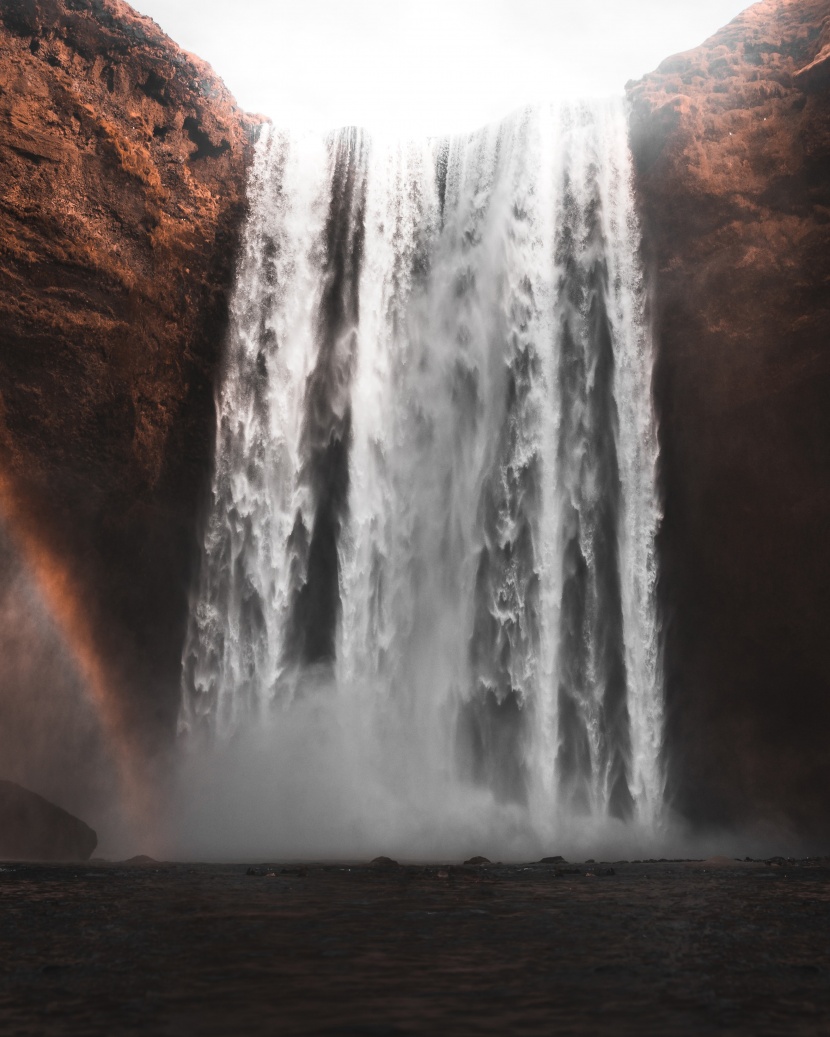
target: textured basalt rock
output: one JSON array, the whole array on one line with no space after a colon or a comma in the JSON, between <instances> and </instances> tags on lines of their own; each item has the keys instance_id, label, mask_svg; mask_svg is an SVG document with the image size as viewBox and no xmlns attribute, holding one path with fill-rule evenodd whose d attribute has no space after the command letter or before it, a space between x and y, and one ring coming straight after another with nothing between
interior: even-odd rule
<instances>
[{"instance_id":1,"label":"textured basalt rock","mask_svg":"<svg viewBox=\"0 0 830 1037\"><path fill-rule=\"evenodd\" d=\"M240 111L221 82L201 60L180 50L156 25L118 0L1 0L0 11L0 482L5 524L46 556L62 559L94 644L137 730L171 730L198 510L213 437L213 384L224 326L237 234L244 208L244 182L257 122Z\"/></svg>"},{"instance_id":2,"label":"textured basalt rock","mask_svg":"<svg viewBox=\"0 0 830 1037\"><path fill-rule=\"evenodd\" d=\"M0 859L20 859L37 861L88 860L97 845L97 835L90 827L76 817L40 796L12 782L0 780Z\"/></svg>"},{"instance_id":3,"label":"textured basalt rock","mask_svg":"<svg viewBox=\"0 0 830 1037\"><path fill-rule=\"evenodd\" d=\"M660 422L665 513L662 541L669 721L668 743L673 789L679 808L698 820L786 825L813 835L830 833L830 752L830 654L826 649L830 614L830 300L830 2L826 0L766 0L753 6L697 49L670 58L644 80L628 84L639 195L653 286L659 355L655 389Z\"/></svg>"}]
</instances>

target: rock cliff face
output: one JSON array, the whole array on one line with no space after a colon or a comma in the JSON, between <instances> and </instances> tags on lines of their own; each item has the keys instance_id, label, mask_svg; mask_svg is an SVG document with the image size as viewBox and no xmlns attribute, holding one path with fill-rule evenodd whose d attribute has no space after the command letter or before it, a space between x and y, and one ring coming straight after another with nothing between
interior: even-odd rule
<instances>
[{"instance_id":1,"label":"rock cliff face","mask_svg":"<svg viewBox=\"0 0 830 1037\"><path fill-rule=\"evenodd\" d=\"M119 0L0 0L0 522L37 572L69 639L80 642L81 678L109 686L122 714L114 729L146 732L151 745L173 729L180 654L199 513L214 438L212 397L255 122L242 114L212 72ZM830 0L763 0L696 50L667 59L656 72L629 86L634 150L660 353L655 390L661 425L665 518L662 541L671 784L677 807L700 822L781 824L809 834L830 832L830 655L825 646L830 617L830 33ZM27 662L15 672L57 675L60 665Z\"/></svg>"},{"instance_id":2,"label":"rock cliff face","mask_svg":"<svg viewBox=\"0 0 830 1037\"><path fill-rule=\"evenodd\" d=\"M226 316L226 300L244 204L244 181L257 121L245 116L207 65L174 45L154 24L117 0L1 0L0 13L0 516L11 536L39 565L46 582L57 564L61 571L51 590L64 599L69 637L92 642L87 655L102 659L110 694L131 712L126 722L153 735L171 728L198 512L213 439L213 383Z\"/></svg>"},{"instance_id":3,"label":"rock cliff face","mask_svg":"<svg viewBox=\"0 0 830 1037\"><path fill-rule=\"evenodd\" d=\"M814 835L830 831L830 655L826 643L830 620L830 125L830 2L826 0L766 0L753 6L697 49L669 58L652 74L626 87L632 104L632 137L654 295L659 358L655 389L660 420L665 518L662 541L671 775L677 805L697 820L781 824Z\"/></svg>"}]
</instances>

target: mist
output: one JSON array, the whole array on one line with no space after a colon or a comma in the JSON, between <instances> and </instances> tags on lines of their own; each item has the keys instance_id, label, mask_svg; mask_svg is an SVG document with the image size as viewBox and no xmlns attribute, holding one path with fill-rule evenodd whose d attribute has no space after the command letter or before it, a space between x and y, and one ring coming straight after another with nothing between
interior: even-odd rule
<instances>
[{"instance_id":1,"label":"mist","mask_svg":"<svg viewBox=\"0 0 830 1037\"><path fill-rule=\"evenodd\" d=\"M625 83L650 71L669 55L696 46L745 8L743 0L705 0L667 4L656 0L590 0L577 6L557 0L491 0L487 4L465 0L389 4L376 0L354 0L350 3L243 0L234 4L188 0L141 0L137 8L157 21L172 38L209 61L244 108L270 116L279 127L325 130L350 124L406 136L466 132L501 118L516 108L557 98L621 95Z\"/></svg>"},{"instance_id":2,"label":"mist","mask_svg":"<svg viewBox=\"0 0 830 1037\"><path fill-rule=\"evenodd\" d=\"M3 778L21 784L84 818L104 835L101 853L118 851L129 828L123 820L117 748L111 743L69 641L39 587L32 568L4 526L0 523L0 732L0 756Z\"/></svg>"},{"instance_id":3,"label":"mist","mask_svg":"<svg viewBox=\"0 0 830 1037\"><path fill-rule=\"evenodd\" d=\"M499 802L492 792L464 780L456 770L447 768L415 732L396 730L391 715L370 723L359 705L378 692L362 695L355 689L336 689L328 682L307 689L302 700L244 727L228 738L190 738L160 798L165 804L158 829L130 843L131 852L145 852L161 859L204 861L365 861L384 854L402 862L461 861L480 854L494 861L524 862L561 854L566 860L699 859L715 855L761 858L774 854L804 852L804 845L785 828L771 823L749 829L694 831L668 807L658 826L550 811L543 801L524 805Z\"/></svg>"}]
</instances>

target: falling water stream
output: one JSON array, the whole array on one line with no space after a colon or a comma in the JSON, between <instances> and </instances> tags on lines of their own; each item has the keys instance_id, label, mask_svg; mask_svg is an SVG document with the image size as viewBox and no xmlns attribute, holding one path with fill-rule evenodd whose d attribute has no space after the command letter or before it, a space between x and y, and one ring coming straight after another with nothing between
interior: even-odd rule
<instances>
[{"instance_id":1,"label":"falling water stream","mask_svg":"<svg viewBox=\"0 0 830 1037\"><path fill-rule=\"evenodd\" d=\"M509 854L611 830L655 831L662 811L662 687L655 603L656 439L650 392L651 360L623 102L607 101L526 110L470 136L414 142L384 141L350 128L323 139L263 130L250 178L250 211L232 304L231 327L217 405L216 461L200 571L184 653L180 730L191 759L224 752L240 767L243 802L268 789L254 822L261 844L297 854L395 850L415 857L470 848ZM226 794L236 778L227 764L219 781Z\"/></svg>"}]
</instances>

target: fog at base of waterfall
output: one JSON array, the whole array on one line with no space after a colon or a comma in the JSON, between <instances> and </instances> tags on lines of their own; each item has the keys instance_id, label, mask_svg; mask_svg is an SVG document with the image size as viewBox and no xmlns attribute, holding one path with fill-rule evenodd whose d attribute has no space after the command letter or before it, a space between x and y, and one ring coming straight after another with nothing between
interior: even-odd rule
<instances>
[{"instance_id":1,"label":"fog at base of waterfall","mask_svg":"<svg viewBox=\"0 0 830 1037\"><path fill-rule=\"evenodd\" d=\"M246 726L230 740L190 746L180 763L175 786L164 794L170 811L155 841L141 845L159 859L228 860L369 860L382 854L401 861L465 860L477 855L504 862L535 860L558 854L569 860L637 858L689 855L687 844L676 826L583 815L559 814L543 801L529 805L498 801L488 789L458 780L451 766L436 753L421 757L422 743L405 741L406 732L390 731L376 715L368 725L353 711L350 696L322 688L296 707L257 726ZM712 843L719 852L726 852L724 839ZM751 843L735 839L741 854Z\"/></svg>"},{"instance_id":2,"label":"fog at base of waterfall","mask_svg":"<svg viewBox=\"0 0 830 1037\"><path fill-rule=\"evenodd\" d=\"M716 855L741 859L804 854L804 841L778 823L697 830L664 806L657 822L559 813L543 800L530 806L497 802L489 790L461 781L440 760L419 758L420 742L405 742L361 720L348 697L322 687L298 706L257 725L245 725L231 739L195 740L184 747L172 785L164 783L157 815L140 836L122 844L121 856L142 852L161 860L230 862L367 861L382 855L403 862L461 862L481 854L493 862L520 863L561 855L567 862L706 858Z\"/></svg>"},{"instance_id":3,"label":"fog at base of waterfall","mask_svg":"<svg viewBox=\"0 0 830 1037\"><path fill-rule=\"evenodd\" d=\"M656 601L657 447L650 392L652 360L623 104L592 100L523 111L469 136L413 142L384 140L350 128L324 138L264 130L250 179L250 210L233 298L225 364L217 399L216 467L184 656L177 809L178 851L210 856L220 840L227 852L341 857L376 851L416 859L478 853L516 859L546 852L597 852L660 841L663 815L662 682Z\"/></svg>"}]
</instances>

